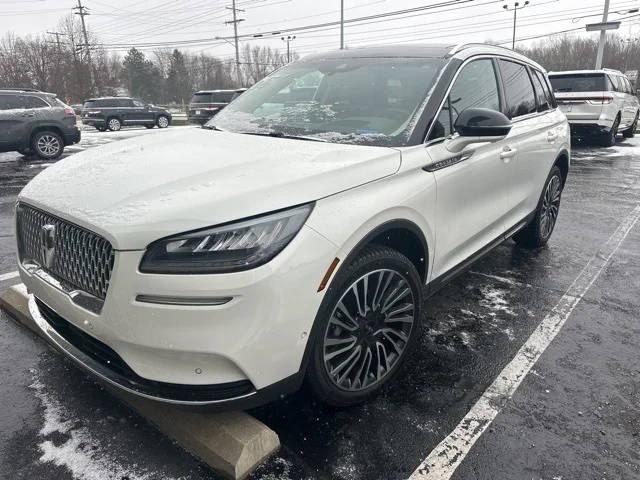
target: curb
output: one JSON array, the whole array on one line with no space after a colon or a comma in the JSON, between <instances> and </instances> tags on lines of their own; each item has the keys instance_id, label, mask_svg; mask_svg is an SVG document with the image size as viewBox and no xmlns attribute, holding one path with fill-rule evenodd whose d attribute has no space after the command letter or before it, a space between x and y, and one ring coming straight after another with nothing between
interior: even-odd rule
<instances>
[{"instance_id":1,"label":"curb","mask_svg":"<svg viewBox=\"0 0 640 480\"><path fill-rule=\"evenodd\" d=\"M227 478L238 480L243 479L280 448L279 437L275 432L253 417L243 412L202 413L183 410L161 403L137 397L100 382L117 398L128 405L167 436L173 439L187 451ZM28 306L28 294L24 283L10 287L0 294L0 307L21 324L40 336L40 330L30 316Z\"/></svg>"}]
</instances>

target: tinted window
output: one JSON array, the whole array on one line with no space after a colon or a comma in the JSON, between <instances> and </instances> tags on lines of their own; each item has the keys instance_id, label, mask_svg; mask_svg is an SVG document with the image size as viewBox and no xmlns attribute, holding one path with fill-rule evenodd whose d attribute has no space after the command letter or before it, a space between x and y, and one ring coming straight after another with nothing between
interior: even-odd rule
<instances>
[{"instance_id":1,"label":"tinted window","mask_svg":"<svg viewBox=\"0 0 640 480\"><path fill-rule=\"evenodd\" d=\"M221 92L214 92L212 98L213 98L213 102L218 103L228 103L232 100L235 93L234 91L225 91Z\"/></svg>"},{"instance_id":2,"label":"tinted window","mask_svg":"<svg viewBox=\"0 0 640 480\"><path fill-rule=\"evenodd\" d=\"M430 136L430 140L451 134L458 116L463 110L470 108L486 108L499 111L500 105L497 82L492 60L488 59L474 61L464 66L458 75L444 104L437 118Z\"/></svg>"},{"instance_id":3,"label":"tinted window","mask_svg":"<svg viewBox=\"0 0 640 480\"><path fill-rule=\"evenodd\" d=\"M41 99L37 97L31 96L22 96L20 100L24 108L45 108L50 106Z\"/></svg>"},{"instance_id":4,"label":"tinted window","mask_svg":"<svg viewBox=\"0 0 640 480\"><path fill-rule=\"evenodd\" d=\"M194 94L190 101L190 103L211 103L211 94L209 93L197 93L195 94Z\"/></svg>"},{"instance_id":5,"label":"tinted window","mask_svg":"<svg viewBox=\"0 0 640 480\"><path fill-rule=\"evenodd\" d=\"M133 100L133 106L136 107L141 108L145 107L145 104L139 100Z\"/></svg>"},{"instance_id":6,"label":"tinted window","mask_svg":"<svg viewBox=\"0 0 640 480\"><path fill-rule=\"evenodd\" d=\"M535 112L536 108L535 93L528 73L525 67L522 65L511 61L499 60L506 100L507 108L506 113L509 118L513 118Z\"/></svg>"},{"instance_id":7,"label":"tinted window","mask_svg":"<svg viewBox=\"0 0 640 480\"><path fill-rule=\"evenodd\" d=\"M625 86L625 91L628 93L632 94L633 92L633 90L629 80L625 77L623 77L623 81Z\"/></svg>"},{"instance_id":8,"label":"tinted window","mask_svg":"<svg viewBox=\"0 0 640 480\"><path fill-rule=\"evenodd\" d=\"M95 106L95 101L88 101L83 104L83 109L86 109L91 108Z\"/></svg>"},{"instance_id":9,"label":"tinted window","mask_svg":"<svg viewBox=\"0 0 640 480\"><path fill-rule=\"evenodd\" d=\"M234 97L236 91L219 91L215 92L198 93L194 94L190 102L191 103L229 103Z\"/></svg>"},{"instance_id":10,"label":"tinted window","mask_svg":"<svg viewBox=\"0 0 640 480\"><path fill-rule=\"evenodd\" d=\"M618 76L614 75L610 75L609 77L614 91L621 92L625 91L621 82L621 78Z\"/></svg>"},{"instance_id":11,"label":"tinted window","mask_svg":"<svg viewBox=\"0 0 640 480\"><path fill-rule=\"evenodd\" d=\"M0 95L0 110L7 110L14 109L23 108L19 98L17 95Z\"/></svg>"},{"instance_id":12,"label":"tinted window","mask_svg":"<svg viewBox=\"0 0 640 480\"><path fill-rule=\"evenodd\" d=\"M554 91L555 92L591 92L608 90L605 80L605 75L600 73L579 73L581 74L550 75L549 78Z\"/></svg>"},{"instance_id":13,"label":"tinted window","mask_svg":"<svg viewBox=\"0 0 640 480\"><path fill-rule=\"evenodd\" d=\"M549 88L549 86L544 74L537 70L533 69L532 71L538 81L542 87L543 92L549 108L555 107L555 104L553 96Z\"/></svg>"},{"instance_id":14,"label":"tinted window","mask_svg":"<svg viewBox=\"0 0 640 480\"><path fill-rule=\"evenodd\" d=\"M538 111L543 111L548 110L550 106L549 101L545 93L541 80L537 74L538 72L533 73L535 71L532 71L533 74L533 80L538 106Z\"/></svg>"}]
</instances>

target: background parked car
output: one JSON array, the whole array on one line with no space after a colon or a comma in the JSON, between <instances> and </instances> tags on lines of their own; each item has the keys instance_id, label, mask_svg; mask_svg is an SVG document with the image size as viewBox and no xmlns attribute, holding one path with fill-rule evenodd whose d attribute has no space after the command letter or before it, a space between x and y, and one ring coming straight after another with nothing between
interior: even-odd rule
<instances>
[{"instance_id":1,"label":"background parked car","mask_svg":"<svg viewBox=\"0 0 640 480\"><path fill-rule=\"evenodd\" d=\"M617 70L605 69L557 72L550 72L549 76L558 104L569 120L571 128L572 136L597 139L605 146L612 146L615 142L618 132L622 133L625 138L633 137L637 127L640 105L638 99L628 78Z\"/></svg>"},{"instance_id":2,"label":"background parked car","mask_svg":"<svg viewBox=\"0 0 640 480\"><path fill-rule=\"evenodd\" d=\"M188 110L188 122L202 125L204 124L227 105L235 98L246 90L246 88L231 90L206 90L195 92L189 103Z\"/></svg>"},{"instance_id":3,"label":"background parked car","mask_svg":"<svg viewBox=\"0 0 640 480\"><path fill-rule=\"evenodd\" d=\"M168 110L145 103L139 99L127 97L103 97L86 100L83 106L82 115L82 120L84 124L93 126L100 131L104 131L108 129L112 131L119 131L123 126L132 125L143 125L148 128L158 127L165 128L171 124L172 115Z\"/></svg>"},{"instance_id":4,"label":"background parked car","mask_svg":"<svg viewBox=\"0 0 640 480\"><path fill-rule=\"evenodd\" d=\"M53 94L30 89L0 89L0 152L17 151L26 155L35 152L40 158L51 159L59 157L62 153L66 145L74 144L80 141L80 132L76 125L76 117L72 108L61 101Z\"/></svg>"}]
</instances>

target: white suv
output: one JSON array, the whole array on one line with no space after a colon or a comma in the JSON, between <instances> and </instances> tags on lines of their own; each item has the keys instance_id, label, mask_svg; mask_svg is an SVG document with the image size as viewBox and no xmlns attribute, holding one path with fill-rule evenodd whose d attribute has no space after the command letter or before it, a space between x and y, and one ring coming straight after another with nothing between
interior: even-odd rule
<instances>
[{"instance_id":1,"label":"white suv","mask_svg":"<svg viewBox=\"0 0 640 480\"><path fill-rule=\"evenodd\" d=\"M549 76L556 98L561 110L565 113L570 123L572 134L577 137L594 138L598 140L605 146L611 146L615 144L617 134L621 132L626 139L634 136L637 127L640 108L640 104L630 82L627 77L617 70L604 69L602 70L593 70L550 72Z\"/></svg>"},{"instance_id":2,"label":"white suv","mask_svg":"<svg viewBox=\"0 0 640 480\"><path fill-rule=\"evenodd\" d=\"M553 231L569 166L570 138L566 117L557 108L543 69L525 57L502 48L478 44L453 47L440 45L363 48L310 56L281 68L237 98L203 129L184 129L114 143L73 155L42 172L21 192L16 210L20 273L31 295L31 313L50 341L88 370L123 389L169 403L245 406L261 403L298 388L304 379L318 397L333 405L352 405L377 392L394 377L420 339L425 297L493 247L513 236L519 246L536 248L545 244Z\"/></svg>"}]
</instances>

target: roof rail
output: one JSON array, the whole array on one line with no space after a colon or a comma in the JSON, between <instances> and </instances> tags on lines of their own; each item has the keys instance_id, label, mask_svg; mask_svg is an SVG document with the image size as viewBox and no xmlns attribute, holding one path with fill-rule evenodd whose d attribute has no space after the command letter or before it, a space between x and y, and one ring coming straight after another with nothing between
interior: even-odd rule
<instances>
[{"instance_id":1,"label":"roof rail","mask_svg":"<svg viewBox=\"0 0 640 480\"><path fill-rule=\"evenodd\" d=\"M478 42L473 42L469 43L462 43L455 45L449 53L451 56L467 48L470 48L475 46L494 47L506 50L512 52L514 51L504 46L494 44Z\"/></svg>"},{"instance_id":2,"label":"roof rail","mask_svg":"<svg viewBox=\"0 0 640 480\"><path fill-rule=\"evenodd\" d=\"M32 88L20 88L2 87L4 88L0 88L0 91L14 91L33 92L40 92L40 90Z\"/></svg>"},{"instance_id":3,"label":"roof rail","mask_svg":"<svg viewBox=\"0 0 640 480\"><path fill-rule=\"evenodd\" d=\"M623 73L619 70L607 68L602 68L603 71L606 71L616 73L622 74Z\"/></svg>"}]
</instances>

